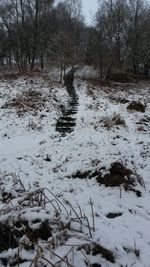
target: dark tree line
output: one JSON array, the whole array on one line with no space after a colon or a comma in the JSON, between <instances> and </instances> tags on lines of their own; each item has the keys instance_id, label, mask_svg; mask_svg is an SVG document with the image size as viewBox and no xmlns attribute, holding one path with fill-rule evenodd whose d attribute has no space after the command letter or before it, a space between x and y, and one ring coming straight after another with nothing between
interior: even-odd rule
<instances>
[{"instance_id":1,"label":"dark tree line","mask_svg":"<svg viewBox=\"0 0 150 267\"><path fill-rule=\"evenodd\" d=\"M81 60L82 54L82 37L83 25L81 13L80 0L67 0L54 7L54 0L4 0L0 6L0 61L1 65L7 64L12 65L16 63L20 71L25 71L29 65L32 70L37 62L43 68L45 63L50 62L54 64L59 64L63 71L68 64L74 64Z\"/></svg>"},{"instance_id":2,"label":"dark tree line","mask_svg":"<svg viewBox=\"0 0 150 267\"><path fill-rule=\"evenodd\" d=\"M4 0L0 7L0 31L2 37L0 43L1 50L0 51L0 56L1 64L7 63L11 65L16 62L20 71L26 70L29 63L32 70L35 63L36 58L42 58L44 47L46 32L43 30L45 26L45 22L46 18L48 18L53 2L52 0Z\"/></svg>"},{"instance_id":3,"label":"dark tree line","mask_svg":"<svg viewBox=\"0 0 150 267\"><path fill-rule=\"evenodd\" d=\"M135 75L139 73L142 68L147 75L150 67L150 7L146 0L100 0L98 9L96 13L94 26L87 26L84 22L81 10L81 0L65 0L56 6L54 0L0 0L0 64L5 65L7 64L11 66L17 64L19 71L25 71L29 68L32 70L36 64L42 68L48 64L60 66L61 72L61 80L66 68L71 65L83 64L92 65L99 68L101 77L108 78L113 68L124 69L134 73Z\"/></svg>"},{"instance_id":4,"label":"dark tree line","mask_svg":"<svg viewBox=\"0 0 150 267\"><path fill-rule=\"evenodd\" d=\"M132 72L136 75L142 70L144 70L146 75L150 66L150 6L146 0L104 0L99 2L99 8L96 15L96 33L95 32L95 27L93 35L97 34L98 41L96 46L96 48L98 44L98 59L97 64L99 65L101 77L102 75L103 77L104 71L107 78L112 70L112 68L125 69Z\"/></svg>"}]
</instances>

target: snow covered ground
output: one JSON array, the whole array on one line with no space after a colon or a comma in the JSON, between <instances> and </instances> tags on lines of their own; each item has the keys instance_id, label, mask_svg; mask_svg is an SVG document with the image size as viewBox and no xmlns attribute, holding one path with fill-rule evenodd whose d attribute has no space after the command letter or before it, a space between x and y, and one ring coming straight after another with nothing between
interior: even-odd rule
<instances>
[{"instance_id":1,"label":"snow covered ground","mask_svg":"<svg viewBox=\"0 0 150 267\"><path fill-rule=\"evenodd\" d=\"M32 77L24 76L17 79L0 80L0 168L1 198L0 209L10 204L4 203L3 191L13 194L14 186L11 179L14 174L19 178L27 191L31 192L40 188L47 188L69 209L66 203L71 203L71 209L74 214L86 215L89 221L90 226L81 231L75 226L76 231L71 233L65 244L57 246L55 251L62 259L69 251L71 247L74 251L69 258L69 263L62 261L60 266L87 266L100 267L123 266L150 267L150 234L149 230L150 222L150 114L150 82L142 82L138 84L126 85L116 84L110 88L88 80L76 80L74 85L79 98L78 113L73 116L77 119L74 131L63 136L55 130L56 122L63 110L67 106L68 96L64 86L43 77ZM136 193L129 190L125 191L123 186L107 187L98 183L96 178L81 177L86 171L90 173L103 169L104 176L114 162L121 162L122 165L131 170L136 177L142 177L145 186L138 184L134 187L141 192L142 196L138 197ZM92 242L99 244L113 253L114 261L106 255L106 251L99 254L86 253L86 248L81 254L80 249L76 250L76 246L85 245L85 239L88 245ZM145 112L130 111L126 108L132 100L141 101L147 107ZM31 266L31 259L35 257L35 251L22 257L30 260L19 265L6 263L10 266L17 266L26 267ZM26 110L27 101L26 97L33 96L26 92L38 92L35 106L29 105ZM16 253L15 249L1 252L0 259L9 257ZM52 266L49 261L45 261L45 265L41 262L34 266ZM12 198L13 206L17 205L17 197L23 197L18 195ZM13 108L12 101L16 98L20 101ZM46 212L44 208L41 217L47 218ZM26 210L26 217L35 216ZM4 221L6 214L0 216L0 222ZM55 258L51 257L51 263L56 266ZM115 123L118 117L122 120L121 124ZM46 191L49 198L51 193ZM20 106L21 101L25 104ZM94 210L93 216L92 206Z\"/></svg>"}]
</instances>

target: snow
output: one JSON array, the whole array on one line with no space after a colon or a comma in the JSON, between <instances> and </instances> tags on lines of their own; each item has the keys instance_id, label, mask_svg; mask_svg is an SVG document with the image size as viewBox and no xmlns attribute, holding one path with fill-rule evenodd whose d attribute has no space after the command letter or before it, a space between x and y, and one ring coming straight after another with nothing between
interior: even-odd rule
<instances>
[{"instance_id":1,"label":"snow","mask_svg":"<svg viewBox=\"0 0 150 267\"><path fill-rule=\"evenodd\" d=\"M70 202L76 211L80 205L82 211L88 218L91 226L92 220L90 197L93 203L95 218L95 230L92 237L95 242L99 241L106 247L114 252L117 260L114 264L102 258L98 259L102 266L124 266L149 267L150 259L150 234L149 230L150 220L150 209L149 205L150 201L150 135L148 123L144 125L145 131L138 131L138 127L137 123L144 117L150 118L149 107L150 109L150 83L142 82L138 84L122 89L122 85L118 84L112 88L100 86L95 88L92 95L88 95L88 90L91 85L86 81L82 81L78 78L75 82L75 86L79 99L78 113L73 117L76 117L76 125L73 132L64 136L55 131L55 124L61 113L60 108L60 104L67 106L68 96L65 87L41 77L34 77L30 78L25 76L14 80L0 80L0 108L7 102L26 90L36 90L42 92L47 99L46 104L42 111L38 110L36 116L30 111L18 118L15 108L0 109L0 132L1 136L0 145L0 169L1 177L7 173L17 173L26 189L31 191L41 187L50 189L63 203ZM142 192L142 197L138 198L135 193L122 190L120 199L120 188L110 188L103 185L100 187L95 178L89 179L67 178L78 171L93 170L105 166L107 171L110 167L111 163L120 160L130 169L133 170L144 179L145 188L139 188ZM139 100L147 104L145 113L135 112L128 112L127 107L128 103L122 104L115 99L124 98L130 101L135 100ZM102 125L103 120L113 117L115 114L119 114L125 121L126 126L113 126L108 129ZM37 218L37 214L30 210L26 210L22 218L28 217L32 220ZM11 178L1 180L7 191L11 191ZM56 251L59 255L63 256L71 248L63 247L59 247ZM106 214L111 213L122 213L122 215L113 219L106 218ZM78 257L73 266L85 266L84 260ZM81 245L82 242L72 237L67 242L67 244L76 244ZM41 127L39 130L28 127L30 121ZM47 219L50 215L41 210L40 218ZM135 245L140 252L139 258L135 254ZM26 267L31 264L21 263L20 267ZM46 161L47 154L52 161ZM128 253L122 248L129 248ZM13 252L9 251L6 253L10 254ZM93 261L90 255L89 260ZM45 111L49 108L49 112Z\"/></svg>"}]
</instances>

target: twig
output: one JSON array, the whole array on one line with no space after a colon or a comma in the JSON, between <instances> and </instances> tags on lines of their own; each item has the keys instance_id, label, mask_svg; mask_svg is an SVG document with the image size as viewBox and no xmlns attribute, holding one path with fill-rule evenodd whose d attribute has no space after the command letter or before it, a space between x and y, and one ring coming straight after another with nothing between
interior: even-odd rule
<instances>
[{"instance_id":1,"label":"twig","mask_svg":"<svg viewBox=\"0 0 150 267\"><path fill-rule=\"evenodd\" d=\"M42 256L40 258L44 260L50 264L51 264L52 267L56 267L56 265L55 265L49 260Z\"/></svg>"},{"instance_id":2,"label":"twig","mask_svg":"<svg viewBox=\"0 0 150 267\"><path fill-rule=\"evenodd\" d=\"M66 257L65 255L64 259L57 254L51 249L52 253L62 261L68 264L69 264L70 267L73 267L73 265L72 265L68 262L65 261L65 257ZM68 255L72 249L72 247L67 254Z\"/></svg>"},{"instance_id":3,"label":"twig","mask_svg":"<svg viewBox=\"0 0 150 267\"><path fill-rule=\"evenodd\" d=\"M67 205L68 203L69 205L72 209L75 214L79 220L82 225L82 221L75 210L72 205L69 201L66 201Z\"/></svg>"},{"instance_id":4,"label":"twig","mask_svg":"<svg viewBox=\"0 0 150 267\"><path fill-rule=\"evenodd\" d=\"M88 217L86 215L85 218L87 220L87 224L89 231L90 237L92 238L91 228L89 222Z\"/></svg>"},{"instance_id":5,"label":"twig","mask_svg":"<svg viewBox=\"0 0 150 267\"><path fill-rule=\"evenodd\" d=\"M62 202L55 196L56 195L52 193L48 188L43 188L46 190L51 194L55 197L53 198L57 198L56 199L62 206L66 212L66 213L69 218L69 214L66 208Z\"/></svg>"},{"instance_id":6,"label":"twig","mask_svg":"<svg viewBox=\"0 0 150 267\"><path fill-rule=\"evenodd\" d=\"M83 217L81 208L79 204L77 203L80 213L80 216Z\"/></svg>"},{"instance_id":7,"label":"twig","mask_svg":"<svg viewBox=\"0 0 150 267\"><path fill-rule=\"evenodd\" d=\"M15 177L19 178L18 179L18 180L20 183L25 193L26 190L25 187L20 178L19 175Z\"/></svg>"},{"instance_id":8,"label":"twig","mask_svg":"<svg viewBox=\"0 0 150 267\"><path fill-rule=\"evenodd\" d=\"M91 199L90 197L90 202L92 214L93 228L93 232L95 232L95 220L94 215L93 204Z\"/></svg>"},{"instance_id":9,"label":"twig","mask_svg":"<svg viewBox=\"0 0 150 267\"><path fill-rule=\"evenodd\" d=\"M31 267L32 267L32 264L35 263L36 263L40 256L40 255L39 251L36 256L35 256L31 262L32 263L28 266Z\"/></svg>"},{"instance_id":10,"label":"twig","mask_svg":"<svg viewBox=\"0 0 150 267\"><path fill-rule=\"evenodd\" d=\"M91 265L91 264L89 260L81 248L81 252L87 261L89 265L90 267Z\"/></svg>"},{"instance_id":11,"label":"twig","mask_svg":"<svg viewBox=\"0 0 150 267\"><path fill-rule=\"evenodd\" d=\"M19 245L18 243L18 247L17 256L18 258L17 259L18 263L18 267L20 266L20 259L19 261L20 257L20 254L19 256L20 252L19 249Z\"/></svg>"},{"instance_id":12,"label":"twig","mask_svg":"<svg viewBox=\"0 0 150 267\"><path fill-rule=\"evenodd\" d=\"M48 204L46 203L51 203L51 204L57 212L57 209L53 203L52 204L52 200L49 199L45 194L44 192L45 199L49 200L48 201L44 203Z\"/></svg>"},{"instance_id":13,"label":"twig","mask_svg":"<svg viewBox=\"0 0 150 267\"><path fill-rule=\"evenodd\" d=\"M122 189L120 185L120 200L122 197Z\"/></svg>"}]
</instances>

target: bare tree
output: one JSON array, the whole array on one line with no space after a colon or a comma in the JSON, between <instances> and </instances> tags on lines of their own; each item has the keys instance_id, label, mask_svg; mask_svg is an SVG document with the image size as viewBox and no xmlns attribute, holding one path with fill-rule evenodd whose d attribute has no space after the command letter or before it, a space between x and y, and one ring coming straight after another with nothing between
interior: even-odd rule
<instances>
[{"instance_id":1,"label":"bare tree","mask_svg":"<svg viewBox=\"0 0 150 267\"><path fill-rule=\"evenodd\" d=\"M128 7L129 7L130 31L130 43L132 60L134 73L135 75L138 73L139 63L140 44L142 40L143 30L144 32L143 25L143 20L145 16L146 12L145 5L143 1L141 0L129 0Z\"/></svg>"},{"instance_id":2,"label":"bare tree","mask_svg":"<svg viewBox=\"0 0 150 267\"><path fill-rule=\"evenodd\" d=\"M31 71L36 64L42 68L44 67L45 63L50 64L54 64L60 67L60 81L62 81L66 67L83 63L100 67L100 78L109 78L113 69L125 69L133 71L136 76L143 68L146 75L150 66L150 30L149 26L150 22L150 7L146 0L99 0L99 7L96 14L96 24L90 27L84 24L82 14L82 9L81 0L64 0L53 6L54 0L3 0L0 6L0 61L1 65L9 64L10 66L15 63L20 71L25 71L30 67Z\"/></svg>"}]
</instances>

